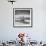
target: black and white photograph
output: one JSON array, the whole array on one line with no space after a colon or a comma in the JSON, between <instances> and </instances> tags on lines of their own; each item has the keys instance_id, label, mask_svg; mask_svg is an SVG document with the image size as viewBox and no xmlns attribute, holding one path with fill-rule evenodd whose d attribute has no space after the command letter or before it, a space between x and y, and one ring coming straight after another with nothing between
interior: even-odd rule
<instances>
[{"instance_id":1,"label":"black and white photograph","mask_svg":"<svg viewBox=\"0 0 46 46\"><path fill-rule=\"evenodd\" d=\"M31 27L32 25L32 8L14 8L13 11L13 26L16 27Z\"/></svg>"}]
</instances>

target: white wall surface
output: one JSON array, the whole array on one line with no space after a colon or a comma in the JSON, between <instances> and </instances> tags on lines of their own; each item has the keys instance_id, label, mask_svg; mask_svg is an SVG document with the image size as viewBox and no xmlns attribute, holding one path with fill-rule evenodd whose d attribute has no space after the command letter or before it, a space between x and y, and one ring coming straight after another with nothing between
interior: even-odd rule
<instances>
[{"instance_id":1,"label":"white wall surface","mask_svg":"<svg viewBox=\"0 0 46 46\"><path fill-rule=\"evenodd\" d=\"M43 40L43 41L46 40L46 0L17 0L16 3L15 2L13 6L10 2L9 2L6 0L0 0L0 41L3 40L15 40L19 32L25 32L31 35L31 38L34 40L40 41ZM31 28L13 28L13 8L33 8L33 27Z\"/></svg>"}]
</instances>

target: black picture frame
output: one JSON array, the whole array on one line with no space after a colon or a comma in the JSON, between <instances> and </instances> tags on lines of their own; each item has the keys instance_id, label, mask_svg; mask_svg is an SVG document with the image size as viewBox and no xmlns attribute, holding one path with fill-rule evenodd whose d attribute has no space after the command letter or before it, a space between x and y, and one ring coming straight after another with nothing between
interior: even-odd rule
<instances>
[{"instance_id":1,"label":"black picture frame","mask_svg":"<svg viewBox=\"0 0 46 46\"><path fill-rule=\"evenodd\" d=\"M13 8L13 26L15 28L17 27L18 28L32 27L33 26L33 8ZM31 13L30 16L32 16L30 17L31 18L31 25L28 25L28 26L24 26L20 24L20 25L17 25L15 21L15 18L16 18L17 14L18 14L19 17L19 14L23 14L23 13L19 13L19 12L21 12L21 11L24 12L24 11L26 12L25 9L28 11L28 10L30 10L30 12ZM24 11L22 11L23 9ZM27 14L27 13L24 13ZM19 11L19 10L21 10ZM29 12L28 13L29 14ZM18 11L17 10L18 10ZM18 13L17 12L18 12ZM21 26L20 26L21 25Z\"/></svg>"}]
</instances>

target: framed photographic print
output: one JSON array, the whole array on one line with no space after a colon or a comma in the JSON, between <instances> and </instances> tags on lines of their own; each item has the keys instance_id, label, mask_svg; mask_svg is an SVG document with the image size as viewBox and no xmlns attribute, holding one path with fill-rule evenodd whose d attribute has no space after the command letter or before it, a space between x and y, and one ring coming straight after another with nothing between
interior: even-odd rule
<instances>
[{"instance_id":1,"label":"framed photographic print","mask_svg":"<svg viewBox=\"0 0 46 46\"><path fill-rule=\"evenodd\" d=\"M13 8L13 27L32 27L32 8Z\"/></svg>"}]
</instances>

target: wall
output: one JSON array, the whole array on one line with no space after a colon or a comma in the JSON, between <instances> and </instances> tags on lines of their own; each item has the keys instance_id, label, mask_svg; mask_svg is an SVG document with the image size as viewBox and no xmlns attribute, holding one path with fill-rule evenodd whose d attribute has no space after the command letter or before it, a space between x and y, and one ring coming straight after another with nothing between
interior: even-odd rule
<instances>
[{"instance_id":1,"label":"wall","mask_svg":"<svg viewBox=\"0 0 46 46\"><path fill-rule=\"evenodd\" d=\"M3 40L12 40L10 39L14 40L15 40L15 39L17 36L19 32L25 32L31 35L31 38L34 40L38 40L36 41L44 40L42 41L46 40L46 1L44 0L17 0L16 3L15 2L13 6L10 2L9 2L6 0L0 0L0 38L1 42ZM33 27L31 28L13 28L13 8L16 8L14 7L19 8L33 8Z\"/></svg>"}]
</instances>

